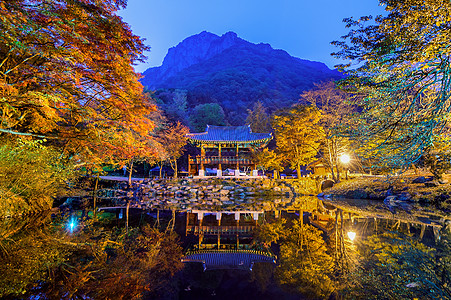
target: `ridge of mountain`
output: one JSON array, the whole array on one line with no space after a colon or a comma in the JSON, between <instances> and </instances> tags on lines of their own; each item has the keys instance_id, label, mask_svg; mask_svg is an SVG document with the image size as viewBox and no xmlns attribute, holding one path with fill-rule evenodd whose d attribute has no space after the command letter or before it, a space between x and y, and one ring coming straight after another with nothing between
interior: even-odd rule
<instances>
[{"instance_id":1,"label":"ridge of mountain","mask_svg":"<svg viewBox=\"0 0 451 300\"><path fill-rule=\"evenodd\" d=\"M224 110L229 124L236 125L243 125L246 115L246 109L251 108L256 101L260 101L271 111L285 107L298 102L301 92L314 88L313 84L343 78L342 74L335 70L331 70L323 63L293 57L283 50L274 49L267 43L254 44L238 37L236 33L230 32L220 36L205 31L187 38L169 50L161 66L147 69L143 74L141 81L145 87L152 90L165 89L179 89L186 90L188 94L188 107L192 108L198 104L207 103L218 103Z\"/></svg>"}]
</instances>

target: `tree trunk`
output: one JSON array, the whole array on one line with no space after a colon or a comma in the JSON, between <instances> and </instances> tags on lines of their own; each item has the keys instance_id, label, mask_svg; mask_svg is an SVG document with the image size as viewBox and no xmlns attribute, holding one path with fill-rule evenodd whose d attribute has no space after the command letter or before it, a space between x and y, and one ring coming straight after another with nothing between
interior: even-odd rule
<instances>
[{"instance_id":1,"label":"tree trunk","mask_svg":"<svg viewBox=\"0 0 451 300\"><path fill-rule=\"evenodd\" d=\"M329 139L327 139L327 141L329 156L328 163L331 171L332 179L333 181L337 182L336 177L335 171L334 168L334 161L335 153L336 153L333 148L334 148L331 144Z\"/></svg>"},{"instance_id":2,"label":"tree trunk","mask_svg":"<svg viewBox=\"0 0 451 300\"><path fill-rule=\"evenodd\" d=\"M130 200L127 200L126 213L126 231L128 234L129 230L129 214Z\"/></svg>"},{"instance_id":3,"label":"tree trunk","mask_svg":"<svg viewBox=\"0 0 451 300\"><path fill-rule=\"evenodd\" d=\"M130 162L129 174L128 183L130 187L131 185L131 181L133 169L133 161Z\"/></svg>"},{"instance_id":4,"label":"tree trunk","mask_svg":"<svg viewBox=\"0 0 451 300\"><path fill-rule=\"evenodd\" d=\"M174 178L175 180L178 176L177 161L175 158L171 163L174 173L173 179Z\"/></svg>"},{"instance_id":5,"label":"tree trunk","mask_svg":"<svg viewBox=\"0 0 451 300\"><path fill-rule=\"evenodd\" d=\"M162 171L163 163L161 160L159 167L160 167L159 172L159 178L162 178Z\"/></svg>"},{"instance_id":6,"label":"tree trunk","mask_svg":"<svg viewBox=\"0 0 451 300\"><path fill-rule=\"evenodd\" d=\"M95 188L94 186L93 201L93 215L95 219L96 216L96 204L97 196L96 194L98 189L99 175L97 175L96 179Z\"/></svg>"},{"instance_id":7,"label":"tree trunk","mask_svg":"<svg viewBox=\"0 0 451 300\"><path fill-rule=\"evenodd\" d=\"M297 173L297 175L298 181L301 177L301 174L300 165L298 164L296 169Z\"/></svg>"},{"instance_id":8,"label":"tree trunk","mask_svg":"<svg viewBox=\"0 0 451 300\"><path fill-rule=\"evenodd\" d=\"M336 171L336 180L334 181L339 182L340 182L340 176L339 161L337 156L335 156L334 159L335 159Z\"/></svg>"}]
</instances>

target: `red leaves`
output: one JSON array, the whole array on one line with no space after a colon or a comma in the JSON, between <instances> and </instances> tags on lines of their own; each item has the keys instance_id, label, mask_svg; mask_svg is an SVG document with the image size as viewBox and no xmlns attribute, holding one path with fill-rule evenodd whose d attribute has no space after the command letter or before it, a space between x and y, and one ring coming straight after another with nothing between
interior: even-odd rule
<instances>
[{"instance_id":1,"label":"red leaves","mask_svg":"<svg viewBox=\"0 0 451 300\"><path fill-rule=\"evenodd\" d=\"M138 82L139 75L134 72L132 65L136 60L144 59L142 53L146 48L140 38L132 33L129 27L115 13L118 8L124 6L124 1L114 0L51 1L47 2L37 1L7 0L0 3L0 92L3 97L0 101L0 113L7 109L16 113L9 115L4 114L0 124L0 129L6 124L16 124L15 128L7 128L24 132L50 132L61 140L66 152L79 154L79 159L97 161L96 155L103 156L105 150L118 149L123 145L142 145L153 129L153 121L149 118L157 110L143 95L143 86ZM22 122L11 122L18 119Z\"/></svg>"}]
</instances>

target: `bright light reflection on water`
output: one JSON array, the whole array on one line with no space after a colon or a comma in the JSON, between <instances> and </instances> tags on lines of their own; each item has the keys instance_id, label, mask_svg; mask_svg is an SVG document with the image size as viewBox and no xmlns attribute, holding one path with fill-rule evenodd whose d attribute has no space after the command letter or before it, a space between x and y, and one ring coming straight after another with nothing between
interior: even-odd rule
<instances>
[{"instance_id":1,"label":"bright light reflection on water","mask_svg":"<svg viewBox=\"0 0 451 300\"><path fill-rule=\"evenodd\" d=\"M74 233L73 232L77 225L77 218L75 217L71 217L68 222L66 226L70 233Z\"/></svg>"}]
</instances>

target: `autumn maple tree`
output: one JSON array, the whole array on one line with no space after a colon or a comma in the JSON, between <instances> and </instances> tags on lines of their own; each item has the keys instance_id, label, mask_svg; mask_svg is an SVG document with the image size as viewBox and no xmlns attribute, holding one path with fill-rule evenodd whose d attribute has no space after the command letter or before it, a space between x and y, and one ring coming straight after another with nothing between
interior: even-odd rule
<instances>
[{"instance_id":1,"label":"autumn maple tree","mask_svg":"<svg viewBox=\"0 0 451 300\"><path fill-rule=\"evenodd\" d=\"M179 122L167 126L158 133L157 140L161 146L161 153L156 155L162 159L166 158L174 172L174 178L177 178L178 169L177 160L182 156L184 147L187 143L187 139L186 134L190 131L187 127L183 125ZM161 171L160 174L161 177Z\"/></svg>"},{"instance_id":2,"label":"autumn maple tree","mask_svg":"<svg viewBox=\"0 0 451 300\"><path fill-rule=\"evenodd\" d=\"M143 59L142 53L146 48L141 39L133 34L128 26L114 13L124 5L124 1L10 1L0 2L0 106L1 116L0 131L3 135L7 134L45 137L54 144L62 149L63 153L86 159L97 147L101 148L105 136L111 133L111 128L119 128L117 135L130 130L146 135L152 128L152 120L141 117L151 113L156 108L142 96L142 86L138 81L139 75L134 72L132 63Z\"/></svg>"},{"instance_id":3,"label":"autumn maple tree","mask_svg":"<svg viewBox=\"0 0 451 300\"><path fill-rule=\"evenodd\" d=\"M268 150L268 147L254 153L254 158L258 167L260 167L263 171L268 170L273 170L274 172L274 179L278 178L278 173L282 171L283 171L284 167L283 166L283 157L275 151L273 150Z\"/></svg>"},{"instance_id":4,"label":"autumn maple tree","mask_svg":"<svg viewBox=\"0 0 451 300\"><path fill-rule=\"evenodd\" d=\"M90 0L69 1L7 0L0 2L0 143L18 144L15 139L40 139L44 142L40 146L58 152L57 161L47 162L54 164L66 164L70 161L77 167L83 166L90 168L103 162L127 158L142 150L146 140L151 140L154 125L153 118L156 108L148 98L143 95L143 87L138 81L139 75L135 73L132 64L144 58L142 54L146 47L141 39L133 34L128 26L116 14L117 10L125 6L125 1L113 0L100 1ZM152 152L149 147L146 152Z\"/></svg>"}]
</instances>

